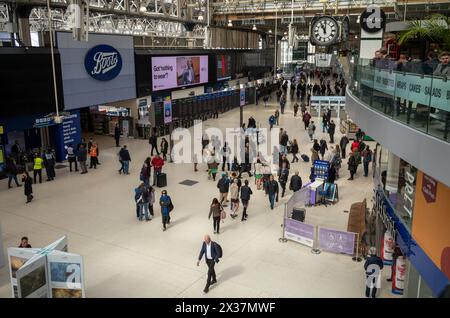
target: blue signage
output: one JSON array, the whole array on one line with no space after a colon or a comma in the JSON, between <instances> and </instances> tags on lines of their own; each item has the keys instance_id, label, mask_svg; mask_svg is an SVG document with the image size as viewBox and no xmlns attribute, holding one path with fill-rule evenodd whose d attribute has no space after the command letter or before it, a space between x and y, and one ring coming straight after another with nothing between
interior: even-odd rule
<instances>
[{"instance_id":1,"label":"blue signage","mask_svg":"<svg viewBox=\"0 0 450 318\"><path fill-rule=\"evenodd\" d=\"M85 57L85 63L84 61L85 68L88 74L93 78L100 81L108 81L113 79L118 76L122 68L122 58L120 54L116 49L111 46L107 45L97 45L89 50Z\"/></svg>"}]
</instances>

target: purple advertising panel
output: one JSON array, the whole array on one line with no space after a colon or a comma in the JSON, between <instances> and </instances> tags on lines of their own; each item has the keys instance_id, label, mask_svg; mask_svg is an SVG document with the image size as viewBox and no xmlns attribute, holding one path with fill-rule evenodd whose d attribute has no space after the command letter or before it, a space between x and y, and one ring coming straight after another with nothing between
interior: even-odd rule
<instances>
[{"instance_id":1,"label":"purple advertising panel","mask_svg":"<svg viewBox=\"0 0 450 318\"><path fill-rule=\"evenodd\" d=\"M152 64L152 83L153 91L163 90L206 83L208 82L208 55L203 55L201 56L175 56L153 57L151 58Z\"/></svg>"},{"instance_id":2,"label":"purple advertising panel","mask_svg":"<svg viewBox=\"0 0 450 318\"><path fill-rule=\"evenodd\" d=\"M310 247L313 247L314 237L314 226L312 225L297 221L289 218L285 218L285 227L284 229L286 238L297 242Z\"/></svg>"},{"instance_id":3,"label":"purple advertising panel","mask_svg":"<svg viewBox=\"0 0 450 318\"><path fill-rule=\"evenodd\" d=\"M321 227L319 227L318 237L319 239L319 248L324 250L333 252L346 254L353 255L355 251L355 238L356 234L349 232L335 230Z\"/></svg>"}]
</instances>

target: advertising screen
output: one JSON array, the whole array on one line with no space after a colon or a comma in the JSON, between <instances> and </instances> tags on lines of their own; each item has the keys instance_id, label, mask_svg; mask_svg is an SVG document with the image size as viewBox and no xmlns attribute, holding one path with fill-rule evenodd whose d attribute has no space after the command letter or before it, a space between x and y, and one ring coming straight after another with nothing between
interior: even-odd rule
<instances>
[{"instance_id":1,"label":"advertising screen","mask_svg":"<svg viewBox=\"0 0 450 318\"><path fill-rule=\"evenodd\" d=\"M179 87L195 85L209 82L208 81L208 56L204 55L200 56L174 56L152 57L152 85L153 91L164 90Z\"/></svg>"},{"instance_id":2,"label":"advertising screen","mask_svg":"<svg viewBox=\"0 0 450 318\"><path fill-rule=\"evenodd\" d=\"M231 79L231 72L232 74L231 65L231 56L229 55L217 55L217 80L224 80Z\"/></svg>"}]
</instances>

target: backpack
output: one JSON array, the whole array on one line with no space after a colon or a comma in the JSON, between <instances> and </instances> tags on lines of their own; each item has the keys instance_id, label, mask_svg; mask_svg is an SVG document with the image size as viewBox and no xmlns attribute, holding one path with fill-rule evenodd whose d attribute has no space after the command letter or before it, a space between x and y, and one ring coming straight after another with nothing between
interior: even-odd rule
<instances>
[{"instance_id":1,"label":"backpack","mask_svg":"<svg viewBox=\"0 0 450 318\"><path fill-rule=\"evenodd\" d=\"M216 245L217 253L218 253L217 258L222 258L223 254L223 251L221 246L216 242L214 242L215 247Z\"/></svg>"},{"instance_id":2,"label":"backpack","mask_svg":"<svg viewBox=\"0 0 450 318\"><path fill-rule=\"evenodd\" d=\"M316 129L316 127L313 123L312 127L313 133Z\"/></svg>"}]
</instances>

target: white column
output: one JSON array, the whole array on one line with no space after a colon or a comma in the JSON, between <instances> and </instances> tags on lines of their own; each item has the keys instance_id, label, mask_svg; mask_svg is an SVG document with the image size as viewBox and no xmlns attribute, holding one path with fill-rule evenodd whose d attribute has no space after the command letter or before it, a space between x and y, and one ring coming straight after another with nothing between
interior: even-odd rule
<instances>
[{"instance_id":1,"label":"white column","mask_svg":"<svg viewBox=\"0 0 450 318\"><path fill-rule=\"evenodd\" d=\"M387 168L386 180L386 184L385 189L390 193L397 193L398 189L399 170L400 168L400 158L395 155L394 153L390 152L389 152Z\"/></svg>"}]
</instances>

